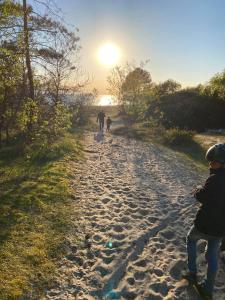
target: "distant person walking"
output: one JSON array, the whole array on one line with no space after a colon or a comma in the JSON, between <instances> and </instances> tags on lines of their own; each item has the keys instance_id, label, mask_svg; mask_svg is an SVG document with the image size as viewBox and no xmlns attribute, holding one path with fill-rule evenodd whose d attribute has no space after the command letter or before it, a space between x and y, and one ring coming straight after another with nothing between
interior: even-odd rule
<instances>
[{"instance_id":1,"label":"distant person walking","mask_svg":"<svg viewBox=\"0 0 225 300\"><path fill-rule=\"evenodd\" d=\"M110 117L108 117L106 121L107 129L105 130L109 132L110 131L110 127L112 123L112 121Z\"/></svg>"},{"instance_id":2,"label":"distant person walking","mask_svg":"<svg viewBox=\"0 0 225 300\"><path fill-rule=\"evenodd\" d=\"M206 154L206 158L209 162L210 170L210 174L203 187L197 188L194 192L194 196L201 204L194 221L194 224L191 228L188 234L187 239L188 265L189 270L184 277L191 283L196 283L200 294L204 296L204 299L212 299L213 292L218 266L218 255L222 239L225 235L225 144L217 144L208 149ZM196 261L197 255L197 243L201 238L207 242L206 252L205 255L208 266L206 280L201 284L197 284L197 265Z\"/></svg>"},{"instance_id":3,"label":"distant person walking","mask_svg":"<svg viewBox=\"0 0 225 300\"><path fill-rule=\"evenodd\" d=\"M104 127L105 112L104 114L103 110L101 110L98 114L97 118L97 122L99 122L99 130L102 131L103 131Z\"/></svg>"}]
</instances>

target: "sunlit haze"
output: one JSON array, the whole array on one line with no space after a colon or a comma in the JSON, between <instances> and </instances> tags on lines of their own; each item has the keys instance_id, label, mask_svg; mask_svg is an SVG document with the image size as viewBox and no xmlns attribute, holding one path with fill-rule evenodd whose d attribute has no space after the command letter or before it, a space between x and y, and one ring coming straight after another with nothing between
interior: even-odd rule
<instances>
[{"instance_id":1,"label":"sunlit haze","mask_svg":"<svg viewBox=\"0 0 225 300\"><path fill-rule=\"evenodd\" d=\"M99 95L96 100L96 105L104 106L111 105L116 105L117 103L117 101L115 97L111 95Z\"/></svg>"},{"instance_id":2,"label":"sunlit haze","mask_svg":"<svg viewBox=\"0 0 225 300\"><path fill-rule=\"evenodd\" d=\"M98 59L101 64L105 65L112 66L118 63L119 61L120 55L120 51L117 46L113 45L115 44L108 43L101 46L98 51Z\"/></svg>"},{"instance_id":3,"label":"sunlit haze","mask_svg":"<svg viewBox=\"0 0 225 300\"><path fill-rule=\"evenodd\" d=\"M109 41L118 47L122 54L118 64L135 60L137 64L148 59L150 60L146 68L151 74L153 81L158 82L171 78L178 81L184 86L191 86L208 81L214 74L223 70L225 65L225 0L219 0L143 0L74 0L54 1L63 11L67 22L79 28L79 33L82 48L80 53L82 68L88 71L93 80L89 87L96 87L102 95L107 93L107 78L111 68L102 61L110 63L112 58L103 58L100 64L97 55L99 48Z\"/></svg>"}]
</instances>

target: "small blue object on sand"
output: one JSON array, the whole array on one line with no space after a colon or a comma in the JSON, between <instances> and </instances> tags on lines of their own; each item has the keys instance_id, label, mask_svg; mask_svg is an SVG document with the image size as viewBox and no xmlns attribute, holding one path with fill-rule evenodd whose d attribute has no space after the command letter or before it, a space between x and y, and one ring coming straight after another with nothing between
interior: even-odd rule
<instances>
[{"instance_id":1,"label":"small blue object on sand","mask_svg":"<svg viewBox=\"0 0 225 300\"><path fill-rule=\"evenodd\" d=\"M111 249L112 247L113 249L113 244L110 240L109 242L107 242L106 246Z\"/></svg>"}]
</instances>

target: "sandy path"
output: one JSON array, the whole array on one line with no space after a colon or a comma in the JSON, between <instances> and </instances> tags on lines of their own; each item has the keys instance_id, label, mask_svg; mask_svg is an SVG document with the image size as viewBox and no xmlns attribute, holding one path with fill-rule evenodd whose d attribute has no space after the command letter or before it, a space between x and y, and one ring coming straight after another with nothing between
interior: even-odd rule
<instances>
[{"instance_id":1,"label":"sandy path","mask_svg":"<svg viewBox=\"0 0 225 300\"><path fill-rule=\"evenodd\" d=\"M87 160L80 177L80 184L76 192L76 197L80 201L83 212L80 222L91 236L91 249L84 248L77 250L71 246L71 253L62 262L55 288L47 292L46 299L156 299L180 299L198 299L192 289L187 287L180 279L180 272L186 266L185 237L197 208L195 201L189 194L193 187L202 182L207 174L199 174L194 165L172 151L161 147L106 134L102 140L101 135L86 134L86 148ZM215 296L214 300L225 300L225 270L220 266ZM199 256L200 278L204 271L204 254ZM204 248L203 242L198 248Z\"/></svg>"}]
</instances>

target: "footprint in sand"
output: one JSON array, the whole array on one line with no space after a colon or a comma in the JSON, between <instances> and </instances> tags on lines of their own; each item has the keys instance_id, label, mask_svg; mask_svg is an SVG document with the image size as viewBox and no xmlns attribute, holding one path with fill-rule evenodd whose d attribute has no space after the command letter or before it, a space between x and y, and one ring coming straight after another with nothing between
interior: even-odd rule
<instances>
[{"instance_id":1,"label":"footprint in sand","mask_svg":"<svg viewBox=\"0 0 225 300\"><path fill-rule=\"evenodd\" d=\"M122 222L120 223L128 223L130 221L130 217L126 216L122 216L124 217L121 217L120 221Z\"/></svg>"},{"instance_id":2,"label":"footprint in sand","mask_svg":"<svg viewBox=\"0 0 225 300\"><path fill-rule=\"evenodd\" d=\"M123 290L121 294L122 295L124 299L128 300L132 300L136 299L137 295L135 292L127 290Z\"/></svg>"},{"instance_id":3,"label":"footprint in sand","mask_svg":"<svg viewBox=\"0 0 225 300\"><path fill-rule=\"evenodd\" d=\"M141 271L138 271L134 273L134 279L137 281L142 281L145 277L146 273Z\"/></svg>"},{"instance_id":4,"label":"footprint in sand","mask_svg":"<svg viewBox=\"0 0 225 300\"><path fill-rule=\"evenodd\" d=\"M165 230L161 231L161 233L162 237L163 235L163 240L167 239L168 240L172 240L174 238L175 234L173 231L169 230Z\"/></svg>"},{"instance_id":5,"label":"footprint in sand","mask_svg":"<svg viewBox=\"0 0 225 300\"><path fill-rule=\"evenodd\" d=\"M148 300L161 300L164 298L160 295L159 295L153 291L152 292L148 292L150 293L144 297L146 298L143 299Z\"/></svg>"},{"instance_id":6,"label":"footprint in sand","mask_svg":"<svg viewBox=\"0 0 225 300\"><path fill-rule=\"evenodd\" d=\"M125 239L126 237L126 235L124 234L113 234L112 237L113 239L118 240L120 241Z\"/></svg>"},{"instance_id":7,"label":"footprint in sand","mask_svg":"<svg viewBox=\"0 0 225 300\"><path fill-rule=\"evenodd\" d=\"M95 271L96 271L102 276L100 277L104 277L112 272L111 270L106 267L101 266L97 266L95 269Z\"/></svg>"},{"instance_id":8,"label":"footprint in sand","mask_svg":"<svg viewBox=\"0 0 225 300\"><path fill-rule=\"evenodd\" d=\"M161 277L165 275L164 274L163 270L155 268L152 270L152 273L156 275L157 277Z\"/></svg>"},{"instance_id":9,"label":"footprint in sand","mask_svg":"<svg viewBox=\"0 0 225 300\"><path fill-rule=\"evenodd\" d=\"M170 272L171 277L177 280L179 280L181 278L181 274L182 270L184 270L186 267L186 262L182 260L177 260L179 261L174 260L170 265L170 269L169 274Z\"/></svg>"},{"instance_id":10,"label":"footprint in sand","mask_svg":"<svg viewBox=\"0 0 225 300\"><path fill-rule=\"evenodd\" d=\"M169 288L166 282L161 282L163 283L154 283L149 285L149 289L152 290L157 293L165 297L168 294Z\"/></svg>"},{"instance_id":11,"label":"footprint in sand","mask_svg":"<svg viewBox=\"0 0 225 300\"><path fill-rule=\"evenodd\" d=\"M143 259L138 261L134 264L134 265L139 267L146 268L147 264L147 260Z\"/></svg>"},{"instance_id":12,"label":"footprint in sand","mask_svg":"<svg viewBox=\"0 0 225 300\"><path fill-rule=\"evenodd\" d=\"M101 236L97 234L96 234L92 237L93 241L97 242L101 242L102 240L102 236Z\"/></svg>"},{"instance_id":13,"label":"footprint in sand","mask_svg":"<svg viewBox=\"0 0 225 300\"><path fill-rule=\"evenodd\" d=\"M80 186L72 185L75 190L74 201L80 202L83 210L82 217L78 220L86 232L90 232L92 236L92 246L90 251L78 250L74 254L71 250L68 255L60 264L59 275L57 279L59 283L55 288L46 292L46 299L51 300L62 299L91 300L104 299L137 300L173 300L192 299L185 288L177 288L177 282L180 278L181 271L186 267L186 260L185 237L194 213L187 208L194 200L186 196L193 187L193 177L195 182L200 181L201 177L195 167L190 161L168 149L151 144L147 144L130 139L129 143L123 137L113 137L113 146L109 142L110 138L104 137L103 144L93 140L93 135L86 134L85 147L91 152L86 152L87 160L80 167L82 174L77 177L81 182ZM225 275L224 269L220 268L215 299L224 299L225 289L224 279ZM199 260L200 266L200 274L203 274L204 258L202 254ZM102 152L100 157L91 151ZM83 232L81 232L81 240L83 240ZM75 237L71 233L71 241ZM203 251L204 245L199 246ZM78 219L76 214L74 220Z\"/></svg>"},{"instance_id":14,"label":"footprint in sand","mask_svg":"<svg viewBox=\"0 0 225 300\"><path fill-rule=\"evenodd\" d=\"M105 197L107 198L103 198L102 201L101 199L102 203L106 204L112 201L112 199L108 197Z\"/></svg>"},{"instance_id":15,"label":"footprint in sand","mask_svg":"<svg viewBox=\"0 0 225 300\"><path fill-rule=\"evenodd\" d=\"M102 257L103 262L107 265L108 265L114 260L116 256L115 255L111 255L111 256Z\"/></svg>"},{"instance_id":16,"label":"footprint in sand","mask_svg":"<svg viewBox=\"0 0 225 300\"><path fill-rule=\"evenodd\" d=\"M128 277L126 280L129 285L133 286L135 283L135 279L132 277Z\"/></svg>"},{"instance_id":17,"label":"footprint in sand","mask_svg":"<svg viewBox=\"0 0 225 300\"><path fill-rule=\"evenodd\" d=\"M113 228L115 232L122 232L123 231L123 227L120 225L114 225Z\"/></svg>"},{"instance_id":18,"label":"footprint in sand","mask_svg":"<svg viewBox=\"0 0 225 300\"><path fill-rule=\"evenodd\" d=\"M133 209L135 209L139 206L137 204L132 202L128 202L129 207Z\"/></svg>"}]
</instances>

